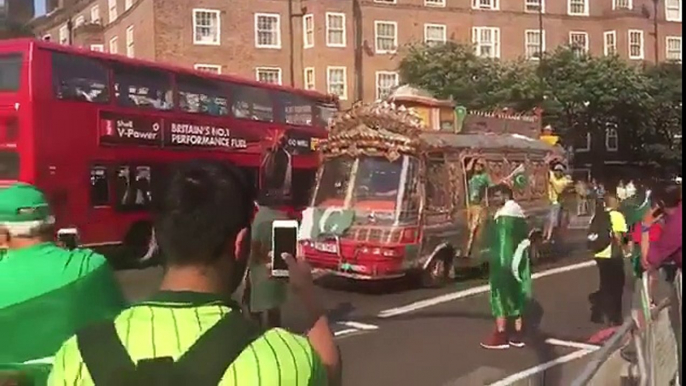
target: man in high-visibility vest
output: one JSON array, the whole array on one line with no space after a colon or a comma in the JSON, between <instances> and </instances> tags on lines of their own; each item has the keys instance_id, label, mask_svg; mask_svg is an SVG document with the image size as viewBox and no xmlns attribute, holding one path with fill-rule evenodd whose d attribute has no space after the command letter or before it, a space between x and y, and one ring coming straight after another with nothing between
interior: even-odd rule
<instances>
[{"instance_id":1,"label":"man in high-visibility vest","mask_svg":"<svg viewBox=\"0 0 686 386\"><path fill-rule=\"evenodd\" d=\"M0 263L0 368L16 368L19 372L24 362L50 364L50 359L57 351L62 343L79 329L93 322L113 317L119 313L124 306L124 300L113 273L104 257L86 249L67 250L53 243L55 221L44 195L36 188L27 184L16 184L0 191L0 249L7 250ZM32 364L25 368L36 369Z\"/></svg>"},{"instance_id":2,"label":"man in high-visibility vest","mask_svg":"<svg viewBox=\"0 0 686 386\"><path fill-rule=\"evenodd\" d=\"M264 331L241 315L240 306L231 300L231 296L243 279L250 252L250 231L253 212L254 190L245 180L240 170L224 162L195 161L180 166L172 175L158 206L160 210L155 223L155 232L163 257L165 273L159 292L150 299L126 309L112 322L94 325L81 331L67 341L57 354L49 385L143 385L168 384L191 385L280 385L284 386L337 385L340 381L339 353L323 309L315 299L313 282L308 265L286 255L289 266L289 283L315 322L305 338L277 328Z\"/></svg>"}]
</instances>

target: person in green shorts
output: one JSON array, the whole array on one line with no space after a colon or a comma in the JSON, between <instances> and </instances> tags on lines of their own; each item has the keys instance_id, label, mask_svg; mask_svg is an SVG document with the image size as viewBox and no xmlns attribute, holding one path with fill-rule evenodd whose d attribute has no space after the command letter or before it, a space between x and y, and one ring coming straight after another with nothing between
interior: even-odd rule
<instances>
[{"instance_id":1,"label":"person in green shorts","mask_svg":"<svg viewBox=\"0 0 686 386\"><path fill-rule=\"evenodd\" d=\"M34 363L39 362L47 366L46 376L51 359L62 343L80 328L93 322L114 317L124 308L124 299L113 273L104 257L87 249L65 250L54 243L54 219L43 193L33 186L26 184L16 184L0 191L0 249L7 250L0 262L0 360L0 369L14 366L21 372L23 363L33 370L42 370ZM34 378L41 378L40 373Z\"/></svg>"},{"instance_id":2,"label":"person in green shorts","mask_svg":"<svg viewBox=\"0 0 686 386\"><path fill-rule=\"evenodd\" d=\"M159 210L155 219L155 234L161 250L165 273L158 293L147 300L132 306L107 323L96 324L80 331L63 345L56 357L49 384L54 386L77 385L84 386L180 384L187 385L315 386L340 384L340 357L326 316L315 297L313 280L308 266L302 259L285 256L289 269L289 284L314 322L305 338L278 328L264 330L241 315L240 306L230 299L244 277L250 251L250 231L253 214L254 190L240 170L226 162L197 160L180 165L173 171L157 206Z\"/></svg>"}]
</instances>

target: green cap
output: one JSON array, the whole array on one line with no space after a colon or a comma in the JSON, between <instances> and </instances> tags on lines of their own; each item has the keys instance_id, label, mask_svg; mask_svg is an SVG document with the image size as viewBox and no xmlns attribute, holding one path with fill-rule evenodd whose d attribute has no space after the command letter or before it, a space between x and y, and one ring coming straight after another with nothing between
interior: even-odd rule
<instances>
[{"instance_id":1,"label":"green cap","mask_svg":"<svg viewBox=\"0 0 686 386\"><path fill-rule=\"evenodd\" d=\"M9 187L10 188L0 190L0 223L20 223L47 220L51 218L51 212L47 201L43 193L35 187L31 185L22 183L18 183Z\"/></svg>"}]
</instances>

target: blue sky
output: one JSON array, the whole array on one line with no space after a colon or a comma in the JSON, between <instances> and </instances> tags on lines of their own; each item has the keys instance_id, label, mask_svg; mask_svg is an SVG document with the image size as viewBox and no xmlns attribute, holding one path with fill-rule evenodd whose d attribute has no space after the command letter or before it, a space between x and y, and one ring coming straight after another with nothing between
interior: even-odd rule
<instances>
[{"instance_id":1,"label":"blue sky","mask_svg":"<svg viewBox=\"0 0 686 386\"><path fill-rule=\"evenodd\" d=\"M42 15L44 12L45 14L45 0L34 0L35 7L35 11L36 15Z\"/></svg>"}]
</instances>

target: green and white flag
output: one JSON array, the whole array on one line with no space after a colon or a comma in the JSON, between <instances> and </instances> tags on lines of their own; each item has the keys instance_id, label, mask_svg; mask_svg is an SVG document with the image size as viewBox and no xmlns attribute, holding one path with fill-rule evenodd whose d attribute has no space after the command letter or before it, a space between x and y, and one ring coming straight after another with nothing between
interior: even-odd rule
<instances>
[{"instance_id":1,"label":"green and white flag","mask_svg":"<svg viewBox=\"0 0 686 386\"><path fill-rule=\"evenodd\" d=\"M299 232L299 240L315 240L321 235L330 235L341 236L348 230L353 223L355 215L354 210L337 207L318 208L314 207L310 207L303 211L301 226Z\"/></svg>"}]
</instances>

